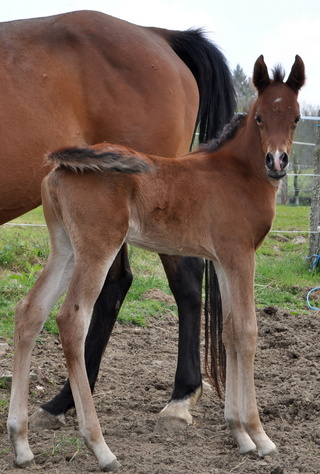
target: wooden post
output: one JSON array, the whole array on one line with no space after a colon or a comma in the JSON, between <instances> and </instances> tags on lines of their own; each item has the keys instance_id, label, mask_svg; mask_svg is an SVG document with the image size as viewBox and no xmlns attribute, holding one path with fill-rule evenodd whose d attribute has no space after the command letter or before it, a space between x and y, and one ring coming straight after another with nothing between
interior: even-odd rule
<instances>
[{"instance_id":1,"label":"wooden post","mask_svg":"<svg viewBox=\"0 0 320 474\"><path fill-rule=\"evenodd\" d=\"M318 123L317 128L317 135L315 151L314 170L314 175L315 173L313 184L311 204L310 215L310 228L311 232L310 236L309 255L319 255L320 245L320 126Z\"/></svg>"},{"instance_id":2,"label":"wooden post","mask_svg":"<svg viewBox=\"0 0 320 474\"><path fill-rule=\"evenodd\" d=\"M280 184L281 188L280 189L280 201L282 205L287 205L288 203L288 175L286 175L285 178L282 179Z\"/></svg>"}]
</instances>

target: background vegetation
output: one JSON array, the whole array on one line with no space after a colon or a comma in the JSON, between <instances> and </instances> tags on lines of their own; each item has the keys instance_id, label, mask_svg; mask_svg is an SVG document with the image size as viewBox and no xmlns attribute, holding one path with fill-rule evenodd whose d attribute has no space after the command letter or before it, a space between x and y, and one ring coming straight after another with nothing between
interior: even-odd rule
<instances>
[{"instance_id":1,"label":"background vegetation","mask_svg":"<svg viewBox=\"0 0 320 474\"><path fill-rule=\"evenodd\" d=\"M306 292L318 284L319 273L309 271L309 262L305 259L308 255L308 234L303 232L309 230L309 207L278 206L273 229L257 253L256 286L256 307L275 306L293 313L307 313ZM10 341L13 334L14 307L17 303L33 285L48 255L49 247L46 227L16 226L2 226L0 237L0 335ZM119 320L123 323L146 324L148 316L160 316L172 311L176 312L175 304L168 299L169 303L146 295L149 290L156 289L170 295L170 290L157 254L146 252L131 246L129 254L134 277L134 282L121 310ZM13 223L23 223L44 224L41 207L17 219ZM45 326L46 331L57 333L55 316L61 301L54 309Z\"/></svg>"},{"instance_id":2,"label":"background vegetation","mask_svg":"<svg viewBox=\"0 0 320 474\"><path fill-rule=\"evenodd\" d=\"M275 305L293 313L297 312L302 313L307 312L306 295L308 290L318 285L318 274L309 272L307 257L308 253L309 207L298 207L278 206L274 229L257 253L256 290L256 307ZM42 213L42 208L40 207L15 220L14 224L36 224L40 226L2 226L0 236L0 335L11 341L13 332L14 307L17 303L33 285L49 253L48 237ZM131 247L129 254L134 277L134 282L121 310L119 318L120 322L144 325L148 316L164 315L169 311L177 311L172 299L154 299L146 292L156 289L170 295L170 290L157 254L150 253ZM292 168L297 177L289 176L284 186L285 196L279 194L279 202L309 205L311 200L312 177L305 175L313 173L314 148L295 144L291 154ZM238 64L232 75L238 102L238 111L246 113L256 95L251 79L245 75L241 66ZM316 143L316 122L301 121L294 138L298 142ZM46 331L57 333L55 317L61 301L55 307L45 326ZM305 116L318 115L319 109L305 105L302 112Z\"/></svg>"}]
</instances>

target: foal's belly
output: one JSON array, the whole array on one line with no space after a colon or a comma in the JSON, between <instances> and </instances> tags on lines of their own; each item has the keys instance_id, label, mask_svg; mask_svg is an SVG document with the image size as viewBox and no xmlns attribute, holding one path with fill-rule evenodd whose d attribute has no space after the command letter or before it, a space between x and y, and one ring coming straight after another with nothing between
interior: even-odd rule
<instances>
[{"instance_id":1,"label":"foal's belly","mask_svg":"<svg viewBox=\"0 0 320 474\"><path fill-rule=\"evenodd\" d=\"M163 231L161 230L153 232L148 231L144 232L138 230L131 227L128 232L126 239L126 243L143 249L161 254L173 255L190 256L209 258L208 251L196 241L199 239L187 239L186 234L182 236L178 228L174 231Z\"/></svg>"}]
</instances>

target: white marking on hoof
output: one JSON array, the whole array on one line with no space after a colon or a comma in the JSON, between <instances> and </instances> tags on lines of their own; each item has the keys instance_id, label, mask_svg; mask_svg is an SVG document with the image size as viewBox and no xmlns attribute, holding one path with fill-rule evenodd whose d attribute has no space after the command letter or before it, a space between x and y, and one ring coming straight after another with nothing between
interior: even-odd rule
<instances>
[{"instance_id":1,"label":"white marking on hoof","mask_svg":"<svg viewBox=\"0 0 320 474\"><path fill-rule=\"evenodd\" d=\"M254 442L248 437L244 443L243 442L241 446L239 446L239 452L242 456L243 455L249 454L256 451L256 446Z\"/></svg>"},{"instance_id":2,"label":"white marking on hoof","mask_svg":"<svg viewBox=\"0 0 320 474\"><path fill-rule=\"evenodd\" d=\"M39 408L30 416L29 421L29 429L35 431L39 429L51 429L56 430L61 428L61 426L66 425L66 418L64 414L61 414L56 416L51 414L42 408Z\"/></svg>"},{"instance_id":3,"label":"white marking on hoof","mask_svg":"<svg viewBox=\"0 0 320 474\"><path fill-rule=\"evenodd\" d=\"M14 465L19 468L28 468L34 466L35 466L34 456L32 454L32 459L28 460L22 461L18 458L14 459Z\"/></svg>"},{"instance_id":4,"label":"white marking on hoof","mask_svg":"<svg viewBox=\"0 0 320 474\"><path fill-rule=\"evenodd\" d=\"M115 460L103 467L100 466L100 469L104 472L114 472L121 468L121 464L119 463L117 459L115 459Z\"/></svg>"},{"instance_id":5,"label":"white marking on hoof","mask_svg":"<svg viewBox=\"0 0 320 474\"><path fill-rule=\"evenodd\" d=\"M17 467L22 468L26 468L35 464L34 460L34 456L29 446L28 440L20 440L19 443L17 439L14 440L10 435L11 440L13 444L15 454L14 459L14 465Z\"/></svg>"},{"instance_id":6,"label":"white marking on hoof","mask_svg":"<svg viewBox=\"0 0 320 474\"><path fill-rule=\"evenodd\" d=\"M187 427L188 425L186 421L184 419L170 416L164 416L158 418L156 425L154 429L154 432L161 434L174 434L183 432Z\"/></svg>"},{"instance_id":7,"label":"white marking on hoof","mask_svg":"<svg viewBox=\"0 0 320 474\"><path fill-rule=\"evenodd\" d=\"M210 392L214 391L213 390L213 386L209 383L204 380L202 381L203 389L205 392L206 390Z\"/></svg>"},{"instance_id":8,"label":"white marking on hoof","mask_svg":"<svg viewBox=\"0 0 320 474\"><path fill-rule=\"evenodd\" d=\"M269 441L268 445L263 447L263 448L258 449L258 454L260 458L267 456L275 457L279 454L275 444L270 440Z\"/></svg>"},{"instance_id":9,"label":"white marking on hoof","mask_svg":"<svg viewBox=\"0 0 320 474\"><path fill-rule=\"evenodd\" d=\"M188 424L189 425L193 423L193 418L191 414L189 412L189 403L184 401L170 401L172 402L168 403L160 413L159 416L160 419L165 418L174 418L182 420Z\"/></svg>"},{"instance_id":10,"label":"white marking on hoof","mask_svg":"<svg viewBox=\"0 0 320 474\"><path fill-rule=\"evenodd\" d=\"M190 409L194 408L194 407L201 396L202 392L202 387L198 387L198 388L193 395L189 397L179 401L175 400L170 401L162 410L159 415L160 418L169 417L181 419L185 421L189 425L193 424L193 418L189 411Z\"/></svg>"}]
</instances>

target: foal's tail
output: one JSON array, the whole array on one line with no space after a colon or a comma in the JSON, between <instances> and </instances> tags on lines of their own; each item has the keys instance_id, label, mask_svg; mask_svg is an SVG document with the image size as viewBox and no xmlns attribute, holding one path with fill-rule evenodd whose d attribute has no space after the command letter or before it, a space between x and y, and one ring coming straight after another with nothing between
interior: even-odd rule
<instances>
[{"instance_id":1,"label":"foal's tail","mask_svg":"<svg viewBox=\"0 0 320 474\"><path fill-rule=\"evenodd\" d=\"M222 305L218 279L212 261L206 260L205 267L205 370L207 375L216 389L218 396L222 399L221 384L224 388L226 379L226 356L224 346L222 340L222 330L223 326Z\"/></svg>"},{"instance_id":2,"label":"foal's tail","mask_svg":"<svg viewBox=\"0 0 320 474\"><path fill-rule=\"evenodd\" d=\"M103 151L88 147L89 148L67 148L48 154L45 160L46 164L53 165L55 168L68 169L75 172L80 171L103 171L107 170L115 172L129 173L130 174L136 173L149 172L152 170L152 166L141 158L134 152L124 148L120 150L115 147L110 146L110 151Z\"/></svg>"}]
</instances>

